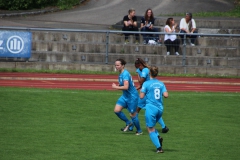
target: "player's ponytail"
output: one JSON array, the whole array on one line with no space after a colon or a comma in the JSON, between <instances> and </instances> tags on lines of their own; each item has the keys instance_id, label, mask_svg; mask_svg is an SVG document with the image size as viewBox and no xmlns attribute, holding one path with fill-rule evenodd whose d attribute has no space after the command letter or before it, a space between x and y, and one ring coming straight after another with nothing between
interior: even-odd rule
<instances>
[{"instance_id":1,"label":"player's ponytail","mask_svg":"<svg viewBox=\"0 0 240 160\"><path fill-rule=\"evenodd\" d=\"M154 66L153 66L151 67L150 68L150 73L152 78L153 78L157 77L158 73L158 67Z\"/></svg>"},{"instance_id":2,"label":"player's ponytail","mask_svg":"<svg viewBox=\"0 0 240 160\"><path fill-rule=\"evenodd\" d=\"M136 62L135 60L135 65L138 64L142 64L144 68L150 68L150 66L148 66L146 62L142 59L141 58L137 58Z\"/></svg>"}]
</instances>

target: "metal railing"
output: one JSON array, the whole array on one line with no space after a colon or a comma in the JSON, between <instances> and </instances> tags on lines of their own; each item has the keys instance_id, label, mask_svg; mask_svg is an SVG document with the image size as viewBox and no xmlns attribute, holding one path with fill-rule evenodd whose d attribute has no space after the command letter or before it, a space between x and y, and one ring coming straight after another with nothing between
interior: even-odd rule
<instances>
[{"instance_id":1,"label":"metal railing","mask_svg":"<svg viewBox=\"0 0 240 160\"><path fill-rule=\"evenodd\" d=\"M161 32L141 32L125 31L107 30L91 30L73 29L60 29L42 28L34 28L16 27L0 27L0 30L8 30L27 31L38 31L57 32L72 32L91 33L105 33L106 37L106 43L105 41L106 48L105 59L105 63L108 64L109 44L109 35L112 34L122 34L126 33L135 34L151 34L160 35L164 35L167 33ZM195 35L198 37L233 37L240 37L240 34L210 34L196 33L192 33L191 35ZM191 34L183 33L172 33L170 34L177 35L183 35L184 37L183 47L182 60L182 66L186 66L186 40L187 35L189 35Z\"/></svg>"}]
</instances>

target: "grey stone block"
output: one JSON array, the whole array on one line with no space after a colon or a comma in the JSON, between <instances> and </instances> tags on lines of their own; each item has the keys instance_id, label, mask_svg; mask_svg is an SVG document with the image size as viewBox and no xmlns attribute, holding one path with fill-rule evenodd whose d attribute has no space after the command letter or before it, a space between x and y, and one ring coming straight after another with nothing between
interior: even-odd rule
<instances>
[{"instance_id":1,"label":"grey stone block","mask_svg":"<svg viewBox=\"0 0 240 160\"><path fill-rule=\"evenodd\" d=\"M206 67L187 67L186 69L188 74L193 74L202 75L206 75Z\"/></svg>"},{"instance_id":2,"label":"grey stone block","mask_svg":"<svg viewBox=\"0 0 240 160\"><path fill-rule=\"evenodd\" d=\"M15 63L17 62L1 62L0 64L0 68L8 68L6 69L11 68L15 68Z\"/></svg>"},{"instance_id":3,"label":"grey stone block","mask_svg":"<svg viewBox=\"0 0 240 160\"><path fill-rule=\"evenodd\" d=\"M207 70L207 75L212 75L227 76L237 76L238 72L239 71L235 68L222 68L216 67L218 68L214 67L208 67Z\"/></svg>"},{"instance_id":4,"label":"grey stone block","mask_svg":"<svg viewBox=\"0 0 240 160\"><path fill-rule=\"evenodd\" d=\"M213 47L209 47L205 48L201 48L201 53L203 56L216 57L217 55L217 48Z\"/></svg>"},{"instance_id":5,"label":"grey stone block","mask_svg":"<svg viewBox=\"0 0 240 160\"><path fill-rule=\"evenodd\" d=\"M196 66L198 64L197 59L196 57L187 57L186 60L186 65L189 66Z\"/></svg>"},{"instance_id":6,"label":"grey stone block","mask_svg":"<svg viewBox=\"0 0 240 160\"><path fill-rule=\"evenodd\" d=\"M224 67L228 65L227 58L214 58L210 60L214 61L212 63L213 66L219 66Z\"/></svg>"},{"instance_id":7,"label":"grey stone block","mask_svg":"<svg viewBox=\"0 0 240 160\"><path fill-rule=\"evenodd\" d=\"M239 69L240 65L240 58L227 58L227 60L225 61L227 61L226 64L227 62L228 67L238 67Z\"/></svg>"},{"instance_id":8,"label":"grey stone block","mask_svg":"<svg viewBox=\"0 0 240 160\"><path fill-rule=\"evenodd\" d=\"M163 73L162 74L166 73L171 74L176 74L176 68L178 67L170 66L162 66L160 65L158 66L159 72L159 74ZM159 79L161 80L160 76Z\"/></svg>"},{"instance_id":9,"label":"grey stone block","mask_svg":"<svg viewBox=\"0 0 240 160\"><path fill-rule=\"evenodd\" d=\"M106 62L105 61L105 54L98 54L97 56L94 54L88 54L87 57L87 62L102 63Z\"/></svg>"},{"instance_id":10,"label":"grey stone block","mask_svg":"<svg viewBox=\"0 0 240 160\"><path fill-rule=\"evenodd\" d=\"M40 63L30 62L16 62L15 65L16 63L16 68L19 69L37 69L35 70L47 69L48 67L48 65L46 64L44 65Z\"/></svg>"},{"instance_id":11,"label":"grey stone block","mask_svg":"<svg viewBox=\"0 0 240 160\"><path fill-rule=\"evenodd\" d=\"M217 55L215 56L220 57L238 57L238 52L237 48L218 48Z\"/></svg>"}]
</instances>

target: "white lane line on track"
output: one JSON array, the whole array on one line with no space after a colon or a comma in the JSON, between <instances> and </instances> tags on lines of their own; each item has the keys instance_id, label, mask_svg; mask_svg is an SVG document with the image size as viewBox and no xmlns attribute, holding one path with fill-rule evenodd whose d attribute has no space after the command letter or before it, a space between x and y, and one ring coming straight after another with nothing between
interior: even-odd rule
<instances>
[{"instance_id":1,"label":"white lane line on track","mask_svg":"<svg viewBox=\"0 0 240 160\"><path fill-rule=\"evenodd\" d=\"M21 88L17 88L11 89L7 88L3 87L5 88L1 88L0 93L3 92L22 92L39 93L47 93L51 92L58 93L68 93L75 94L83 92L82 91L76 92L78 91L72 91L59 89L57 88L56 90L50 89L40 88L42 89L36 88L29 89ZM230 97L240 97L240 94L238 93L217 93L215 92L211 93L199 92L183 93L179 92L175 93L172 93L172 91L170 91L170 95L175 97L180 96L218 96L220 95ZM103 94L120 95L118 96L123 95L120 93L109 91L103 93L102 91L96 92L91 92L91 94Z\"/></svg>"},{"instance_id":2,"label":"white lane line on track","mask_svg":"<svg viewBox=\"0 0 240 160\"><path fill-rule=\"evenodd\" d=\"M78 81L95 82L118 82L118 80L116 79L101 79L83 78L53 78L35 77L0 77L0 80L32 80L49 81ZM166 83L167 84L196 84L213 85L227 85L236 86L240 86L240 83L232 82L208 82L190 81L177 81L163 80L162 82ZM134 80L134 82L139 82L136 80Z\"/></svg>"}]
</instances>

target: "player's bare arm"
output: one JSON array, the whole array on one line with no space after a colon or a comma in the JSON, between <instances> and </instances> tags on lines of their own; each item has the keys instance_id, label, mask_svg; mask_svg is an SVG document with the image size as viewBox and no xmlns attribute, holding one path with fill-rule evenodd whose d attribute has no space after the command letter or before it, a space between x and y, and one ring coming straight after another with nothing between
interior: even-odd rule
<instances>
[{"instance_id":1,"label":"player's bare arm","mask_svg":"<svg viewBox=\"0 0 240 160\"><path fill-rule=\"evenodd\" d=\"M168 98L168 92L164 92L163 95L165 98Z\"/></svg>"},{"instance_id":2,"label":"player's bare arm","mask_svg":"<svg viewBox=\"0 0 240 160\"><path fill-rule=\"evenodd\" d=\"M112 84L112 88L119 90L127 90L129 87L129 82L128 81L124 81L124 85L122 86L117 85L114 83Z\"/></svg>"}]
</instances>

